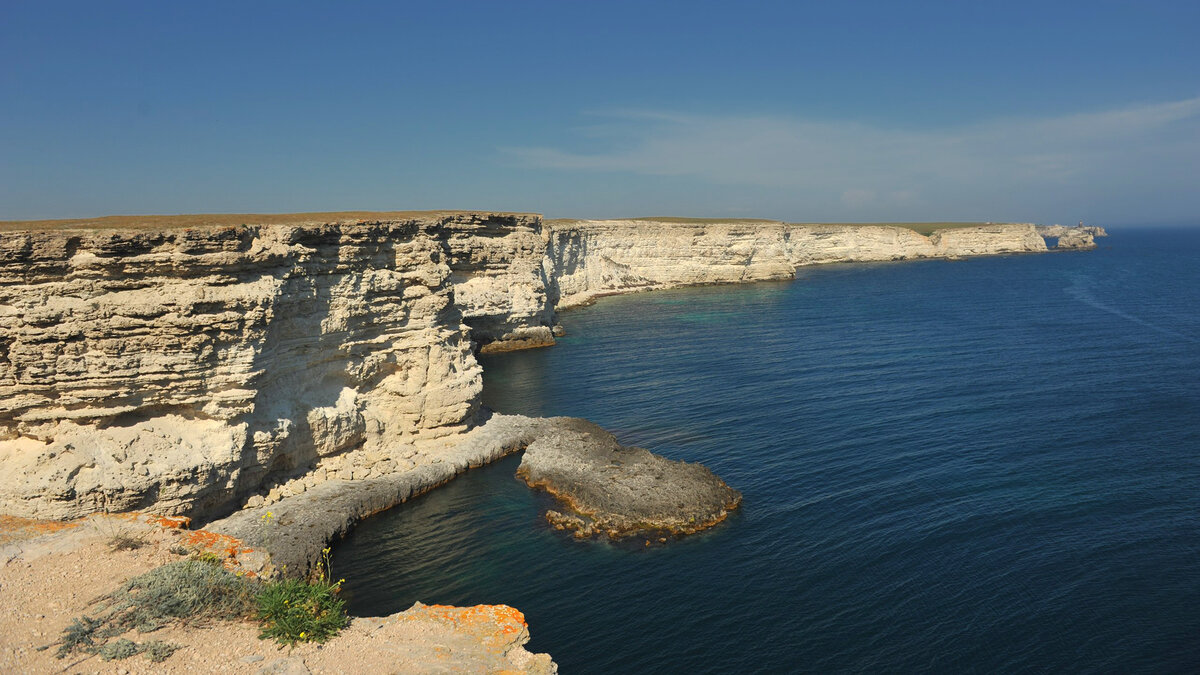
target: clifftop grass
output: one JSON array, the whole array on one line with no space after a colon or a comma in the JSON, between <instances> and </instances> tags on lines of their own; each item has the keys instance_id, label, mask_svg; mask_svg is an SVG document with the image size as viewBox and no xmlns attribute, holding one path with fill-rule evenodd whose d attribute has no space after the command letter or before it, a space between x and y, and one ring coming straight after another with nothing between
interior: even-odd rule
<instances>
[{"instance_id":1,"label":"clifftop grass","mask_svg":"<svg viewBox=\"0 0 1200 675\"><path fill-rule=\"evenodd\" d=\"M223 568L220 557L183 560L166 564L129 580L116 590L93 601L91 614L78 617L62 631L55 656L61 659L76 653L99 656L105 660L124 659L141 653L155 663L167 659L179 646L156 640L139 643L122 636L129 632L151 633L173 622L200 624L215 621L258 620L262 626L260 638L273 639L281 644L294 645L299 642L324 642L339 633L348 623L343 601L338 597L342 581L332 582L328 575L329 548L325 548L316 575L310 580L286 579L262 582L235 574Z\"/></svg>"},{"instance_id":2,"label":"clifftop grass","mask_svg":"<svg viewBox=\"0 0 1200 675\"><path fill-rule=\"evenodd\" d=\"M703 218L662 216L660 217L640 217L590 220L586 219L547 219L545 223L565 225L584 222L594 222L601 223L616 220L633 222L706 225L719 224L761 224L771 226L796 225L805 225L823 227L866 227L870 226L889 227L897 227L911 230L923 235L927 235L937 230L983 226L990 223L978 222L807 222L787 222L769 219L751 218Z\"/></svg>"},{"instance_id":3,"label":"clifftop grass","mask_svg":"<svg viewBox=\"0 0 1200 675\"><path fill-rule=\"evenodd\" d=\"M433 219L460 214L473 214L502 213L506 215L536 215L503 212L456 210L432 211L353 211L268 214L191 214L169 215L117 215L92 218L8 221L0 221L0 232L80 230L164 230L247 225L284 225Z\"/></svg>"}]
</instances>

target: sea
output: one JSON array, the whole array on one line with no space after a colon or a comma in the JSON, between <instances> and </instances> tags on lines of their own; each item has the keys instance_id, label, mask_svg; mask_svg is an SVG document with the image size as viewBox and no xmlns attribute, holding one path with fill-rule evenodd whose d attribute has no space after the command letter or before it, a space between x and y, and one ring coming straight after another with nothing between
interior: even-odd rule
<instances>
[{"instance_id":1,"label":"sea","mask_svg":"<svg viewBox=\"0 0 1200 675\"><path fill-rule=\"evenodd\" d=\"M486 405L500 413L581 416L610 429L622 441L676 459L703 463L745 495L739 511L704 533L657 544L577 540L546 525L543 514L553 501L514 478L518 455L466 473L447 485L362 523L335 548L334 567L354 615L382 615L424 604L510 604L525 613L531 632L530 651L551 653L563 673L1019 672L1122 673L1200 673L1200 228L1113 227L1095 251L800 268L795 281L687 288L604 298L593 305L559 313L567 334L552 348L483 356Z\"/></svg>"}]
</instances>

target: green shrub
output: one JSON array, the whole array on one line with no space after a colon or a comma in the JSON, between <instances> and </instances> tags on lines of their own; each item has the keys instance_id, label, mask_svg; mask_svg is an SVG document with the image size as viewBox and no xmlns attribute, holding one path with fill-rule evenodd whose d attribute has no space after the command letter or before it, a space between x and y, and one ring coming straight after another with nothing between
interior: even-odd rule
<instances>
[{"instance_id":1,"label":"green shrub","mask_svg":"<svg viewBox=\"0 0 1200 675\"><path fill-rule=\"evenodd\" d=\"M71 624L63 630L63 635L59 642L59 648L55 654L57 658L62 659L76 650L91 653L95 652L95 634L103 625L104 621L85 616L74 618Z\"/></svg>"},{"instance_id":2,"label":"green shrub","mask_svg":"<svg viewBox=\"0 0 1200 675\"><path fill-rule=\"evenodd\" d=\"M193 554L192 559L172 562L131 579L116 590L93 601L91 615L74 619L59 638L56 656L61 659L76 652L100 656L103 660L124 659L141 653L154 662L163 661L179 647L159 640L139 643L120 636L133 629L143 633L157 630L172 621L195 622L213 620L231 620L256 617L263 626L259 637L294 646L297 642L326 642L348 624L344 601L338 597L343 580L332 581L329 574L330 549L326 548L310 580L283 579L262 584L234 574L224 568L218 556L203 553Z\"/></svg>"},{"instance_id":3,"label":"green shrub","mask_svg":"<svg viewBox=\"0 0 1200 675\"><path fill-rule=\"evenodd\" d=\"M338 633L348 623L343 600L336 597L341 585L320 581L311 582L293 579L285 579L266 584L258 598L259 612L258 616L263 626L259 637L274 639L282 644L294 645L298 642L324 642Z\"/></svg>"},{"instance_id":4,"label":"green shrub","mask_svg":"<svg viewBox=\"0 0 1200 675\"><path fill-rule=\"evenodd\" d=\"M267 583L258 595L258 618L262 625L261 639L273 638L281 644L294 645L298 642L324 642L337 634L348 622L344 601L337 596L344 580L332 582L329 575L330 549L326 548L311 580L284 579Z\"/></svg>"},{"instance_id":5,"label":"green shrub","mask_svg":"<svg viewBox=\"0 0 1200 675\"><path fill-rule=\"evenodd\" d=\"M157 663L163 661L176 651L180 646L156 640L143 643L138 643L123 638L107 643L95 652L105 661L125 659L138 654L145 654L150 661Z\"/></svg>"},{"instance_id":6,"label":"green shrub","mask_svg":"<svg viewBox=\"0 0 1200 675\"><path fill-rule=\"evenodd\" d=\"M63 658L76 651L99 655L106 660L125 658L143 652L150 660L161 661L171 654L176 647L159 641L138 644L127 639L111 640L132 629L150 633L172 620L195 621L243 618L252 615L254 610L253 595L247 582L219 566L197 561L187 560L167 564L131 579L115 591L94 601L96 618L85 616L76 619L63 631L56 657Z\"/></svg>"},{"instance_id":7,"label":"green shrub","mask_svg":"<svg viewBox=\"0 0 1200 675\"><path fill-rule=\"evenodd\" d=\"M212 565L223 566L224 560L220 555L212 551L207 550L199 551L200 550L191 552L189 559L195 561Z\"/></svg>"},{"instance_id":8,"label":"green shrub","mask_svg":"<svg viewBox=\"0 0 1200 675\"><path fill-rule=\"evenodd\" d=\"M252 594L245 580L217 565L198 560L185 560L164 565L132 579L100 601L107 613L106 621L125 630L135 628L141 632L154 631L174 619L197 621L242 618L253 613Z\"/></svg>"}]
</instances>

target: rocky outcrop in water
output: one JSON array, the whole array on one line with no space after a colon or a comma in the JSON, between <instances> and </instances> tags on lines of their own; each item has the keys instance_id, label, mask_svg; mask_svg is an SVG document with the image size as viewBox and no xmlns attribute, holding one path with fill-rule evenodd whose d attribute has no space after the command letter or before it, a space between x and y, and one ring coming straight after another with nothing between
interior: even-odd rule
<instances>
[{"instance_id":1,"label":"rocky outcrop in water","mask_svg":"<svg viewBox=\"0 0 1200 675\"><path fill-rule=\"evenodd\" d=\"M731 488L703 465L670 460L640 448L622 446L612 435L596 425L581 419L555 418L526 449L517 475L532 487L545 490L557 498L569 512L547 511L547 520L557 528L573 531L579 538L599 534L615 539L637 535L690 534L719 523L741 503L742 494Z\"/></svg>"},{"instance_id":2,"label":"rocky outcrop in water","mask_svg":"<svg viewBox=\"0 0 1200 675\"><path fill-rule=\"evenodd\" d=\"M1102 227L1094 226L1086 226L1068 227L1060 225L1040 226L1036 229L1040 235L1049 239L1055 239L1053 249L1058 250L1087 250L1097 247L1094 238L1107 236L1107 232Z\"/></svg>"},{"instance_id":3,"label":"rocky outcrop in water","mask_svg":"<svg viewBox=\"0 0 1200 675\"><path fill-rule=\"evenodd\" d=\"M333 478L323 479L303 490L294 490L270 504L256 503L206 525L207 530L241 540L253 549L266 552L275 570L287 569L289 574L304 576L319 558L321 550L330 541L340 538L359 520L397 505L441 485L470 468L481 466L508 454L522 450L553 428L557 419L533 418L517 415L492 414L485 410L480 415L480 424L465 434L428 443L424 449L410 458L407 467L387 473L353 479Z\"/></svg>"}]
</instances>

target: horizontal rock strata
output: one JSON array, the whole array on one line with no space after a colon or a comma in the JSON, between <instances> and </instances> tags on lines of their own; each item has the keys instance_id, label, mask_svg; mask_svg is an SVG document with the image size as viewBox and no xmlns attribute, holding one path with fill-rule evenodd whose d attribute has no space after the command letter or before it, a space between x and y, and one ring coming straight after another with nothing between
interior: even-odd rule
<instances>
[{"instance_id":1,"label":"horizontal rock strata","mask_svg":"<svg viewBox=\"0 0 1200 675\"><path fill-rule=\"evenodd\" d=\"M551 302L560 309L587 303L599 296L687 285L792 279L797 267L821 263L886 261L926 258L943 258L1047 251L1045 241L1032 224L989 224L938 229L926 236L903 226L794 224L767 221L707 222L678 222L670 220L620 220L604 221L548 220L543 229L546 242L545 266Z\"/></svg>"},{"instance_id":2,"label":"horizontal rock strata","mask_svg":"<svg viewBox=\"0 0 1200 675\"><path fill-rule=\"evenodd\" d=\"M445 242L456 300L474 339L485 352L547 346L554 343L550 327L553 321L553 308L547 297L545 271L542 264L544 247L539 216L515 215L505 218L468 219L460 218L447 222L441 229L440 237Z\"/></svg>"},{"instance_id":3,"label":"horizontal rock strata","mask_svg":"<svg viewBox=\"0 0 1200 675\"><path fill-rule=\"evenodd\" d=\"M596 425L581 419L555 418L527 448L516 474L532 487L546 490L565 505L569 512L547 511L548 521L558 529L572 530L579 538L599 534L615 539L637 535L690 534L719 523L740 504L742 496L702 465L670 460L640 448L622 446L612 435Z\"/></svg>"},{"instance_id":4,"label":"horizontal rock strata","mask_svg":"<svg viewBox=\"0 0 1200 675\"><path fill-rule=\"evenodd\" d=\"M0 232L0 459L0 511L19 516L69 518L95 511L149 509L171 514L200 515L232 508L273 478L323 470L323 465L352 450L364 458L345 478L385 474L404 465L403 457L419 442L461 433L473 425L482 379L451 278L470 256L447 242L447 232L512 229L537 218L497 214L443 214L380 218L257 224L200 224L186 227L94 229L71 227Z\"/></svg>"},{"instance_id":5,"label":"horizontal rock strata","mask_svg":"<svg viewBox=\"0 0 1200 675\"><path fill-rule=\"evenodd\" d=\"M1038 226L1037 230L1040 235L1048 239L1055 239L1053 249L1058 250L1088 250L1096 247L1095 238L1107 236L1107 232L1102 227L1090 226L1067 227L1060 225Z\"/></svg>"},{"instance_id":6,"label":"horizontal rock strata","mask_svg":"<svg viewBox=\"0 0 1200 675\"><path fill-rule=\"evenodd\" d=\"M669 220L547 221L527 213L382 213L120 217L81 221L0 223L0 463L0 512L28 517L71 518L94 512L144 510L209 519L246 505L259 507L312 490L327 481L360 481L409 472L428 456L423 447L460 436L475 424L482 378L474 350L495 351L553 344L555 309L586 303L597 296L675 286L793 278L798 266L831 262L892 260L1045 251L1044 235L1031 225L1012 224L946 228L924 235L903 227ZM1052 230L1061 248L1073 245L1101 231Z\"/></svg>"},{"instance_id":7,"label":"horizontal rock strata","mask_svg":"<svg viewBox=\"0 0 1200 675\"><path fill-rule=\"evenodd\" d=\"M742 496L702 466L666 460L639 448L622 448L610 434L582 420L480 414L481 371L473 352L553 345L554 311L605 295L684 285L786 279L807 264L1045 251L1044 236L1057 239L1058 248L1088 248L1103 231L1037 230L1031 225L984 225L918 233L905 227L785 224L772 222L550 221L526 213L360 213L116 217L90 220L0 224L0 514L65 520L99 512L146 511L210 521L208 529L187 534L265 572L270 564L298 575L310 570L325 545L361 519L437 486L470 467L528 447L520 472L530 484L556 493L569 508L547 514L553 523L581 534L690 533L720 521ZM555 672L549 657L523 651L529 635L519 614L507 607L443 608L419 606L386 619L359 619L351 626L379 639L372 649L390 656L411 623L422 635L399 649L424 669L452 642L471 654L458 670Z\"/></svg>"}]
</instances>

